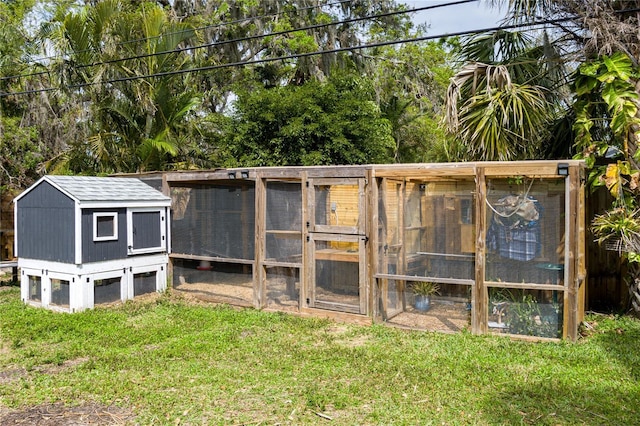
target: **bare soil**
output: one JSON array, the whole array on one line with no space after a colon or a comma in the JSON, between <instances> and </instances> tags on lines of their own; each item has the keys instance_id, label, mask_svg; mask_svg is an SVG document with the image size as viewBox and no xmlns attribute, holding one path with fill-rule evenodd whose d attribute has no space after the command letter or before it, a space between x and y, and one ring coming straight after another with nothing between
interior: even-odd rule
<instances>
[{"instance_id":1,"label":"bare soil","mask_svg":"<svg viewBox=\"0 0 640 426\"><path fill-rule=\"evenodd\" d=\"M115 406L107 406L95 403L86 403L71 407L60 403L54 403L52 404L43 404L18 410L8 409L0 406L0 424L5 425L54 426L106 425L122 425L132 423L135 417L131 411Z\"/></svg>"}]
</instances>

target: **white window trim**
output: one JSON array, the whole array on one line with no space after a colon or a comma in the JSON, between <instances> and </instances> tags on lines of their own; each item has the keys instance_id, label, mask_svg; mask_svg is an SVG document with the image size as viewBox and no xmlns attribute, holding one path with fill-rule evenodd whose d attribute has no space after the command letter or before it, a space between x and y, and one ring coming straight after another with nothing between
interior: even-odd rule
<instances>
[{"instance_id":1,"label":"white window trim","mask_svg":"<svg viewBox=\"0 0 640 426\"><path fill-rule=\"evenodd\" d=\"M93 212L93 241L111 241L118 240L118 212ZM98 237L97 227L98 219L101 217L111 217L113 220L114 229L113 235Z\"/></svg>"}]
</instances>

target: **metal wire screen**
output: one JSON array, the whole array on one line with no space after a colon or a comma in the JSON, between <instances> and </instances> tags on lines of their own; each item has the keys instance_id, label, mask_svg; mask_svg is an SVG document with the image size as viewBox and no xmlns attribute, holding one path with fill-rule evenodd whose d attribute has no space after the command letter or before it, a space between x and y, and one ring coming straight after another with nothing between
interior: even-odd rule
<instances>
[{"instance_id":1,"label":"metal wire screen","mask_svg":"<svg viewBox=\"0 0 640 426\"><path fill-rule=\"evenodd\" d=\"M243 181L239 183L217 183L198 185L171 187L171 193L173 210L171 223L172 235L172 253L236 259L254 259L255 211L255 192L254 183L250 181Z\"/></svg>"},{"instance_id":2,"label":"metal wire screen","mask_svg":"<svg viewBox=\"0 0 640 426\"><path fill-rule=\"evenodd\" d=\"M300 292L300 269L292 267L270 267L265 267L266 273L266 285L267 307L273 308L286 311L298 311Z\"/></svg>"},{"instance_id":3,"label":"metal wire screen","mask_svg":"<svg viewBox=\"0 0 640 426\"><path fill-rule=\"evenodd\" d=\"M173 287L177 290L190 294L202 300L248 306L252 304L253 298L253 275L251 265L246 265L234 263L213 262L181 259L175 259L173 269Z\"/></svg>"},{"instance_id":4,"label":"metal wire screen","mask_svg":"<svg viewBox=\"0 0 640 426\"><path fill-rule=\"evenodd\" d=\"M564 305L562 292L546 290L531 290L508 288L489 288L488 323L489 329L494 332L553 338L562 338L562 330Z\"/></svg>"},{"instance_id":5,"label":"metal wire screen","mask_svg":"<svg viewBox=\"0 0 640 426\"><path fill-rule=\"evenodd\" d=\"M300 263L302 256L302 192L300 183L276 182L267 182L266 189L266 235L265 239L267 260L292 263Z\"/></svg>"},{"instance_id":6,"label":"metal wire screen","mask_svg":"<svg viewBox=\"0 0 640 426\"><path fill-rule=\"evenodd\" d=\"M436 280L440 278L469 280L474 278L475 240L474 199L475 183L469 180L447 181L414 181L384 180L380 183L379 212L379 273L416 276Z\"/></svg>"},{"instance_id":7,"label":"metal wire screen","mask_svg":"<svg viewBox=\"0 0 640 426\"><path fill-rule=\"evenodd\" d=\"M99 304L112 303L121 300L121 277L113 277L115 278L100 279L94 280L94 304Z\"/></svg>"},{"instance_id":8,"label":"metal wire screen","mask_svg":"<svg viewBox=\"0 0 640 426\"><path fill-rule=\"evenodd\" d=\"M429 300L414 293L414 287L417 282L389 279L377 279L378 286L383 297L383 305L381 309L384 320L390 324L433 331L460 331L469 327L470 323L471 305L469 297L471 286L448 284L439 284L437 293L430 296ZM456 294L465 296L455 297Z\"/></svg>"},{"instance_id":9,"label":"metal wire screen","mask_svg":"<svg viewBox=\"0 0 640 426\"><path fill-rule=\"evenodd\" d=\"M357 184L337 184L333 185L314 185L315 197L315 221L316 225L358 227L360 215L359 198L359 188Z\"/></svg>"},{"instance_id":10,"label":"metal wire screen","mask_svg":"<svg viewBox=\"0 0 640 426\"><path fill-rule=\"evenodd\" d=\"M65 280L57 279L51 279L51 304L59 306L69 307L70 295L69 291L70 289L69 281Z\"/></svg>"},{"instance_id":11,"label":"metal wire screen","mask_svg":"<svg viewBox=\"0 0 640 426\"><path fill-rule=\"evenodd\" d=\"M359 248L359 242L315 241L315 277L314 298L316 306L320 306L326 309L356 313L360 313L360 297ZM335 248L339 243L339 249Z\"/></svg>"},{"instance_id":12,"label":"metal wire screen","mask_svg":"<svg viewBox=\"0 0 640 426\"><path fill-rule=\"evenodd\" d=\"M547 284L562 284L564 277L565 227L565 187L563 179L543 180L520 179L516 181L505 179L495 179L488 182L487 197L487 258L485 278L487 282L501 282Z\"/></svg>"},{"instance_id":13,"label":"metal wire screen","mask_svg":"<svg viewBox=\"0 0 640 426\"><path fill-rule=\"evenodd\" d=\"M138 178L148 185L161 192L162 192L162 188L163 184L162 179L161 177L146 177L142 176Z\"/></svg>"},{"instance_id":14,"label":"metal wire screen","mask_svg":"<svg viewBox=\"0 0 640 426\"><path fill-rule=\"evenodd\" d=\"M134 296L138 296L141 295L155 292L157 289L157 284L156 271L141 273L133 275L133 284Z\"/></svg>"},{"instance_id":15,"label":"metal wire screen","mask_svg":"<svg viewBox=\"0 0 640 426\"><path fill-rule=\"evenodd\" d=\"M28 279L29 287L29 300L34 301L41 302L41 276L33 276L29 275Z\"/></svg>"}]
</instances>

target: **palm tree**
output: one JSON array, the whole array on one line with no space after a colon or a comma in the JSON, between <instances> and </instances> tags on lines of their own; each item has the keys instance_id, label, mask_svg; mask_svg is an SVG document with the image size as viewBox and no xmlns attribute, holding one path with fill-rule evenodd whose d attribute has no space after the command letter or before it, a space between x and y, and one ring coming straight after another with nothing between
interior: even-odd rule
<instances>
[{"instance_id":1,"label":"palm tree","mask_svg":"<svg viewBox=\"0 0 640 426\"><path fill-rule=\"evenodd\" d=\"M85 140L71 142L66 153L55 159L57 169L98 173L131 172L172 168L189 150L185 129L189 124L185 117L200 103L187 78L170 73L186 67L191 59L186 53L161 54L176 49L185 41L194 36L194 32L185 24L170 21L165 11L160 7L151 3L144 3L134 10L120 0L108 0L67 14L54 25L48 27L45 36L55 42L58 50L67 53L67 58L59 65L62 70L73 69L74 73L64 73L69 96L87 107L85 122L90 136ZM163 74L154 78L139 78L155 74Z\"/></svg>"},{"instance_id":2,"label":"palm tree","mask_svg":"<svg viewBox=\"0 0 640 426\"><path fill-rule=\"evenodd\" d=\"M545 36L540 43L523 33L499 30L494 32L471 38L464 43L459 55L465 64L451 80L446 99L445 122L448 130L463 148L459 151L465 156L460 160L492 160L501 161L540 157L546 140L551 136L547 130L552 122L563 113L564 98L562 66L548 60L558 55Z\"/></svg>"}]
</instances>

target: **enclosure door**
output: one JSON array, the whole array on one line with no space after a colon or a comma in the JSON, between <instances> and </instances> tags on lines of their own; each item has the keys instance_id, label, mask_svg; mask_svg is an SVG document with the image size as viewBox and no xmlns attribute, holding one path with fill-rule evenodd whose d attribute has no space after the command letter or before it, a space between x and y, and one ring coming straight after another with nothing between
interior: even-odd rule
<instances>
[{"instance_id":1,"label":"enclosure door","mask_svg":"<svg viewBox=\"0 0 640 426\"><path fill-rule=\"evenodd\" d=\"M308 180L307 203L308 216L306 245L307 261L304 266L306 270L306 302L309 307L350 313L367 314L367 300L365 247L367 240L365 229L365 178L313 178Z\"/></svg>"},{"instance_id":2,"label":"enclosure door","mask_svg":"<svg viewBox=\"0 0 640 426\"><path fill-rule=\"evenodd\" d=\"M130 209L127 213L128 230L127 241L129 254L137 254L155 252L166 249L166 241L165 210L156 208L146 209Z\"/></svg>"}]
</instances>

